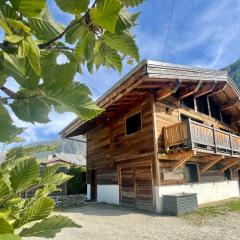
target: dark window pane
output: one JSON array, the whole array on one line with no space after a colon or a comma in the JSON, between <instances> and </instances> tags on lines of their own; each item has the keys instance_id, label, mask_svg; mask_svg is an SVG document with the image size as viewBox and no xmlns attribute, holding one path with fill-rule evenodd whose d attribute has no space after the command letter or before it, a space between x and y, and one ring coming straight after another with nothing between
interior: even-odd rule
<instances>
[{"instance_id":1,"label":"dark window pane","mask_svg":"<svg viewBox=\"0 0 240 240\"><path fill-rule=\"evenodd\" d=\"M218 105L213 101L211 97L209 97L209 102L211 115L212 117L217 119L220 120L221 120L220 114L220 110Z\"/></svg>"},{"instance_id":2,"label":"dark window pane","mask_svg":"<svg viewBox=\"0 0 240 240\"><path fill-rule=\"evenodd\" d=\"M195 164L186 164L185 167L186 178L187 182L191 183L198 182L198 172L197 165Z\"/></svg>"},{"instance_id":3,"label":"dark window pane","mask_svg":"<svg viewBox=\"0 0 240 240\"><path fill-rule=\"evenodd\" d=\"M141 114L139 113L136 114L126 119L126 135L129 135L138 131L141 130Z\"/></svg>"},{"instance_id":4,"label":"dark window pane","mask_svg":"<svg viewBox=\"0 0 240 240\"><path fill-rule=\"evenodd\" d=\"M231 171L232 170L228 169L224 171L224 174L225 180L231 180Z\"/></svg>"},{"instance_id":5,"label":"dark window pane","mask_svg":"<svg viewBox=\"0 0 240 240\"><path fill-rule=\"evenodd\" d=\"M207 98L205 95L197 98L196 97L196 102L198 111L200 112L208 115L209 114L208 107Z\"/></svg>"},{"instance_id":6,"label":"dark window pane","mask_svg":"<svg viewBox=\"0 0 240 240\"><path fill-rule=\"evenodd\" d=\"M181 100L181 104L189 108L194 109L194 99L192 95L189 96Z\"/></svg>"}]
</instances>

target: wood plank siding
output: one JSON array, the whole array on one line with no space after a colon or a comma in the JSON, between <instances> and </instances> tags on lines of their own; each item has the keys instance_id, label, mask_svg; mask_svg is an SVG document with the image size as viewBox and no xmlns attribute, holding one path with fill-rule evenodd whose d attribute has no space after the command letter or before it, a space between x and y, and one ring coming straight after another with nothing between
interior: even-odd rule
<instances>
[{"instance_id":1,"label":"wood plank siding","mask_svg":"<svg viewBox=\"0 0 240 240\"><path fill-rule=\"evenodd\" d=\"M102 96L97 102L98 106L105 109L100 115L89 121L83 121L76 119L61 132L62 137L70 137L83 134L87 134L87 184L93 184L93 190L98 185L115 185L115 189L119 189L119 201L121 205L153 210L156 206L154 187L162 185L215 182L230 180L239 180L240 162L240 139L239 135L240 119L240 91L230 77L225 72L150 61L143 61ZM92 197L96 196L92 189Z\"/></svg>"}]
</instances>

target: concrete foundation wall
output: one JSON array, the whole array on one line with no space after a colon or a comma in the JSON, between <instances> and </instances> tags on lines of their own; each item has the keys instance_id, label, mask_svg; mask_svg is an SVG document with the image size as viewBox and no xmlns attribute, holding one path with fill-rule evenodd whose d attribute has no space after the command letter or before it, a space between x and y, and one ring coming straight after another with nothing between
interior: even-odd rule
<instances>
[{"instance_id":1,"label":"concrete foundation wall","mask_svg":"<svg viewBox=\"0 0 240 240\"><path fill-rule=\"evenodd\" d=\"M97 201L100 202L104 202L112 204L116 204L119 205L119 185L97 185Z\"/></svg>"},{"instance_id":2,"label":"concrete foundation wall","mask_svg":"<svg viewBox=\"0 0 240 240\"><path fill-rule=\"evenodd\" d=\"M238 181L224 181L222 182L200 183L192 184L188 184L169 186L155 186L156 202L156 206L157 212L162 212L162 195L167 194L172 194L185 192L188 193L197 193L197 196L198 204L202 204L211 202L218 201L234 197L239 197L240 195L239 189L239 185Z\"/></svg>"},{"instance_id":3,"label":"concrete foundation wall","mask_svg":"<svg viewBox=\"0 0 240 240\"><path fill-rule=\"evenodd\" d=\"M87 184L87 200L90 200L91 198L91 185L89 184Z\"/></svg>"}]
</instances>

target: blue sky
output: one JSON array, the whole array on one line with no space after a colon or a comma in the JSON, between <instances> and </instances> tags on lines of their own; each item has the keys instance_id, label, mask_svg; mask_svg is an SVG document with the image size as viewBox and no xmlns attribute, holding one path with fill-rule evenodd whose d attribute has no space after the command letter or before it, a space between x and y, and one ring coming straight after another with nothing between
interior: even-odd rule
<instances>
[{"instance_id":1,"label":"blue sky","mask_svg":"<svg viewBox=\"0 0 240 240\"><path fill-rule=\"evenodd\" d=\"M240 0L175 0L175 4L172 21L167 44L164 61L174 63L217 69L221 68L240 58L240 50L239 46L240 38L240 24L239 20L240 4ZM139 47L141 59L162 60L163 50L167 32L172 4L172 0L147 0L140 7L130 10L142 12L139 18L138 24L133 31L136 36L136 40ZM41 124L34 125L20 121L14 116L12 116L17 125L26 128L22 136L26 139L26 143L55 139L59 131L76 117L72 113L58 114L52 112L50 115L51 122L45 125ZM78 80L87 84L92 91L94 100L100 96L134 66L124 66L122 74L112 70L102 69L92 75L87 72L80 76L75 76ZM55 20L65 24L71 20L71 15L63 14L56 6L53 0L48 0L49 7ZM14 85L10 79L8 84L14 89Z\"/></svg>"}]
</instances>

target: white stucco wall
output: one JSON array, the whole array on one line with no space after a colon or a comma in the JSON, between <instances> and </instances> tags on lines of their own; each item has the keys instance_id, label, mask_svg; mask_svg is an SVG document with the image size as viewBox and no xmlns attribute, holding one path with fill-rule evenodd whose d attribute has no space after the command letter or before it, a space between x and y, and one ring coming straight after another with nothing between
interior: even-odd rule
<instances>
[{"instance_id":1,"label":"white stucco wall","mask_svg":"<svg viewBox=\"0 0 240 240\"><path fill-rule=\"evenodd\" d=\"M87 184L87 200L90 200L91 198L91 185L89 184Z\"/></svg>"},{"instance_id":2,"label":"white stucco wall","mask_svg":"<svg viewBox=\"0 0 240 240\"><path fill-rule=\"evenodd\" d=\"M238 181L225 181L221 182L202 183L188 184L179 185L167 186L155 186L156 200L156 207L158 212L162 212L162 195L167 194L172 194L185 192L188 193L197 193L198 204L202 204L217 201L240 196L239 187Z\"/></svg>"},{"instance_id":3,"label":"white stucco wall","mask_svg":"<svg viewBox=\"0 0 240 240\"><path fill-rule=\"evenodd\" d=\"M119 185L97 185L97 201L99 202L103 202L113 204L115 204L119 205Z\"/></svg>"}]
</instances>

